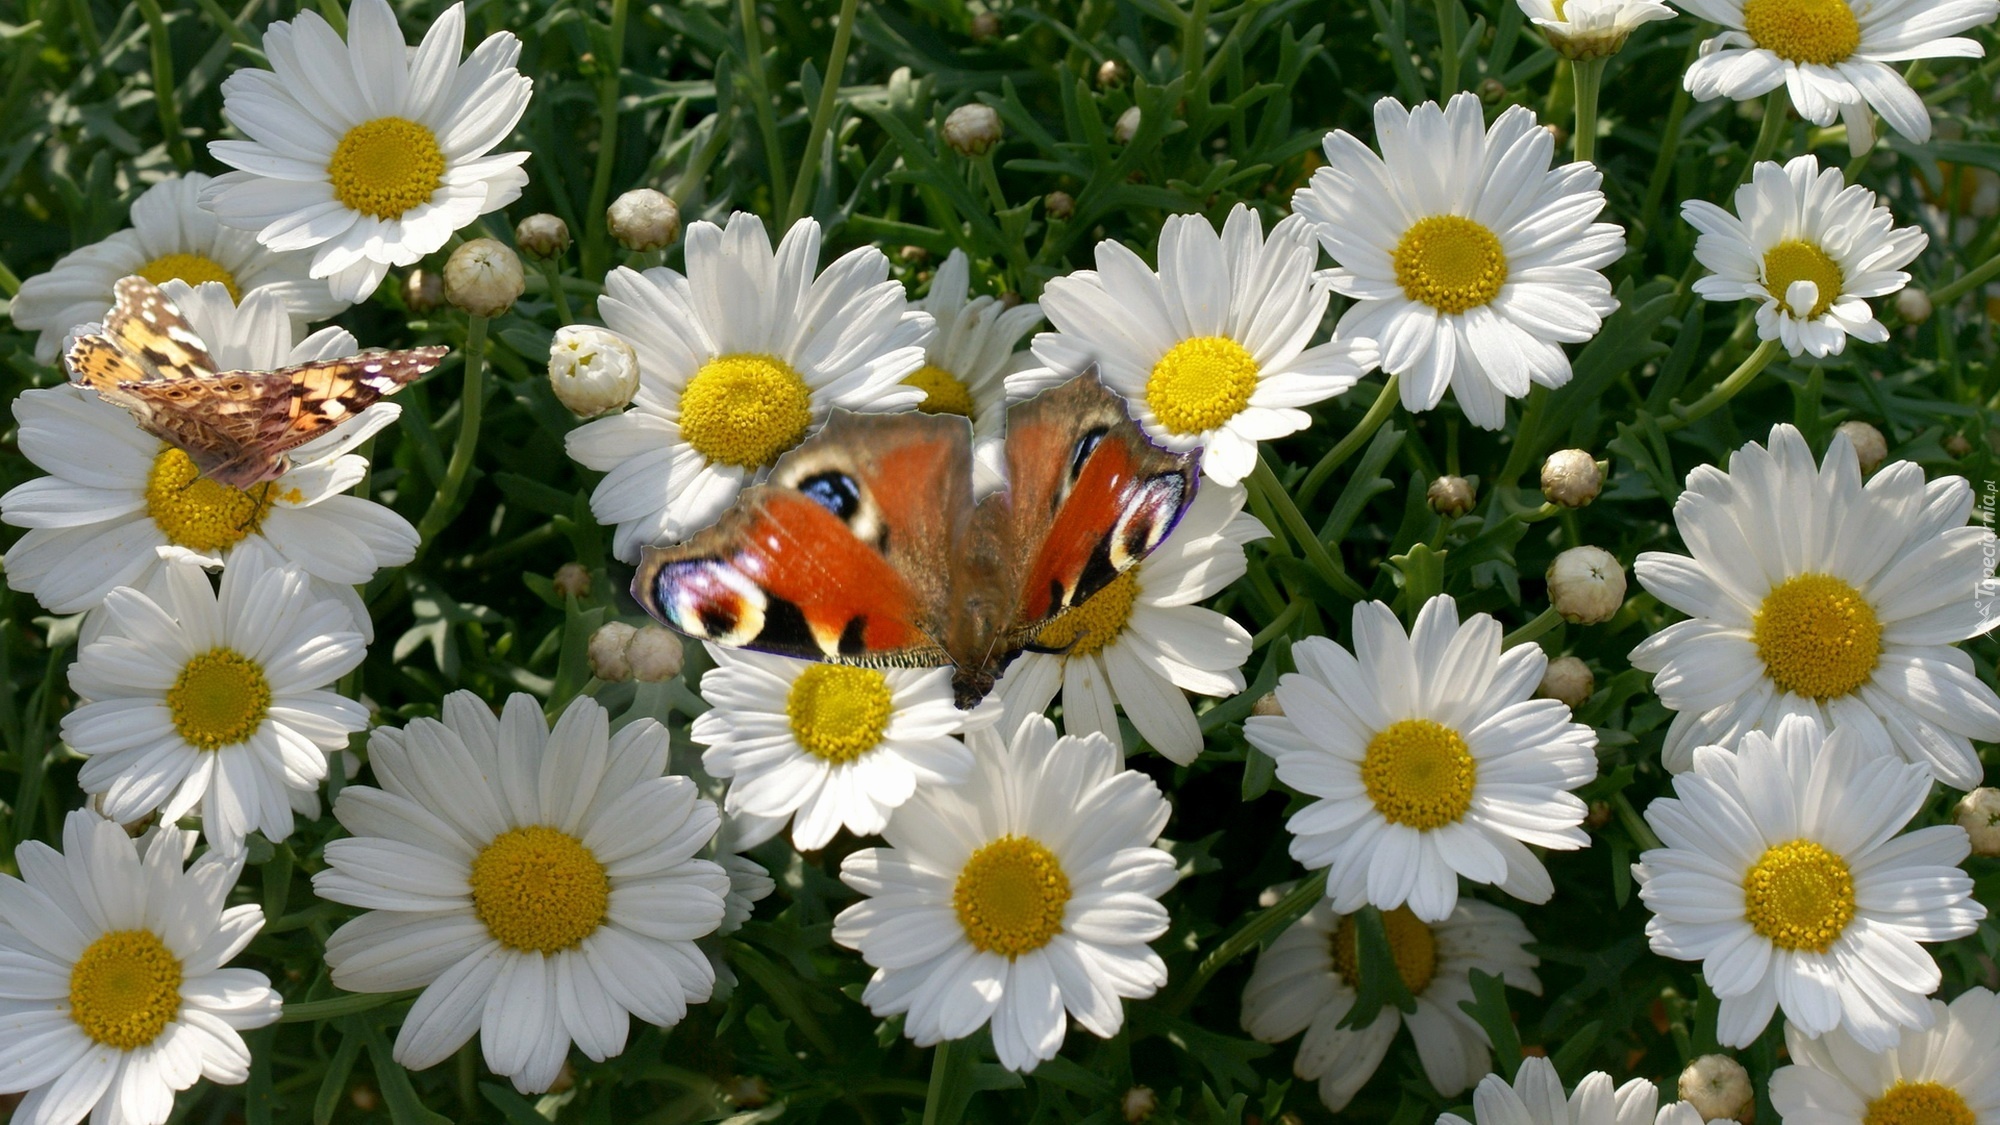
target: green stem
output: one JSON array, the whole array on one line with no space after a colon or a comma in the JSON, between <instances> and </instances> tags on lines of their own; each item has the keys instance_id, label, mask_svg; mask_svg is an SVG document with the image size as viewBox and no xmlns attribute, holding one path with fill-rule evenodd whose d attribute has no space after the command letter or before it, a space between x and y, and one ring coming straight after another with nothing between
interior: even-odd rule
<instances>
[{"instance_id":1,"label":"green stem","mask_svg":"<svg viewBox=\"0 0 2000 1125\"><path fill-rule=\"evenodd\" d=\"M1932 291L1931 298L1934 309L1941 310L1962 296L2000 273L2000 254L1996 254L1957 279Z\"/></svg>"},{"instance_id":2,"label":"green stem","mask_svg":"<svg viewBox=\"0 0 2000 1125\"><path fill-rule=\"evenodd\" d=\"M163 12L157 0L138 0L138 5L147 23L156 109L168 150L178 168L185 170L193 167L193 156L187 139L183 133L176 98L176 89L170 39Z\"/></svg>"},{"instance_id":3,"label":"green stem","mask_svg":"<svg viewBox=\"0 0 2000 1125\"><path fill-rule=\"evenodd\" d=\"M1399 397L1399 376L1391 374L1361 421L1315 464L1304 479L1298 491L1301 503L1310 504L1327 477L1366 443L1394 410Z\"/></svg>"},{"instance_id":4,"label":"green stem","mask_svg":"<svg viewBox=\"0 0 2000 1125\"><path fill-rule=\"evenodd\" d=\"M417 997L419 989L383 993L348 994L324 1000L285 1004L279 1022L284 1024L318 1022L342 1016L356 1014L399 1003Z\"/></svg>"},{"instance_id":5,"label":"green stem","mask_svg":"<svg viewBox=\"0 0 2000 1125\"><path fill-rule=\"evenodd\" d=\"M779 143L772 96L765 68L760 25L755 0L740 0L738 5L746 52L746 77L750 84L764 149L772 181L772 196L773 200L789 198L784 155Z\"/></svg>"},{"instance_id":6,"label":"green stem","mask_svg":"<svg viewBox=\"0 0 2000 1125\"><path fill-rule=\"evenodd\" d=\"M1621 821L1643 850L1654 850L1664 848L1664 844L1631 803L1624 791L1620 790L1612 796L1612 803Z\"/></svg>"},{"instance_id":7,"label":"green stem","mask_svg":"<svg viewBox=\"0 0 2000 1125\"><path fill-rule=\"evenodd\" d=\"M1561 623L1561 616L1552 605L1529 622L1518 629L1504 636L1502 642L1503 649L1515 647L1520 644L1530 642L1547 633Z\"/></svg>"},{"instance_id":8,"label":"green stem","mask_svg":"<svg viewBox=\"0 0 2000 1125\"><path fill-rule=\"evenodd\" d=\"M541 261L539 265L547 281L549 292L560 320L563 325L576 323L570 302L562 284L562 277L556 259L550 258Z\"/></svg>"},{"instance_id":9,"label":"green stem","mask_svg":"<svg viewBox=\"0 0 2000 1125\"><path fill-rule=\"evenodd\" d=\"M859 0L842 0L834 31L834 37L817 104L814 111L798 177L794 182L783 225L787 229L805 214L807 197L815 180L820 152L837 104L839 86L843 74Z\"/></svg>"},{"instance_id":10,"label":"green stem","mask_svg":"<svg viewBox=\"0 0 2000 1125\"><path fill-rule=\"evenodd\" d=\"M1597 126L1599 91L1604 70L1609 57L1576 61L1572 69L1575 92L1575 108L1573 142L1575 159L1579 161L1594 161Z\"/></svg>"},{"instance_id":11,"label":"green stem","mask_svg":"<svg viewBox=\"0 0 2000 1125\"><path fill-rule=\"evenodd\" d=\"M607 204L617 145L618 105L629 0L613 0L610 30L610 57L600 61L604 69L598 88L599 145L586 220L588 224L585 244L580 254L586 276L601 276L607 254Z\"/></svg>"},{"instance_id":12,"label":"green stem","mask_svg":"<svg viewBox=\"0 0 2000 1125\"><path fill-rule=\"evenodd\" d=\"M1459 45L1456 34L1456 0L1436 0L1436 6L1441 44L1441 56L1439 62L1441 101L1459 91Z\"/></svg>"},{"instance_id":13,"label":"green stem","mask_svg":"<svg viewBox=\"0 0 2000 1125\"><path fill-rule=\"evenodd\" d=\"M996 214L1007 209L1006 199L994 167L992 150L976 155L972 161Z\"/></svg>"},{"instance_id":14,"label":"green stem","mask_svg":"<svg viewBox=\"0 0 2000 1125\"><path fill-rule=\"evenodd\" d=\"M1764 340L1730 375L1692 404L1687 406L1673 405L1673 417L1660 419L1658 424L1663 431L1678 429L1694 423L1726 404L1775 358L1780 347L1779 340Z\"/></svg>"},{"instance_id":15,"label":"green stem","mask_svg":"<svg viewBox=\"0 0 2000 1125\"><path fill-rule=\"evenodd\" d=\"M942 1111L951 1063L950 1054L956 1040L945 1039L939 1042L934 1049L931 1072L922 1121L922 1125L943 1125Z\"/></svg>"},{"instance_id":16,"label":"green stem","mask_svg":"<svg viewBox=\"0 0 2000 1125\"><path fill-rule=\"evenodd\" d=\"M1263 910L1203 958L1193 974L1166 1005L1169 1013L1180 1013L1194 1001L1208 981L1227 964L1262 944L1267 939L1308 912L1326 893L1327 869L1321 868L1311 872L1275 904Z\"/></svg>"},{"instance_id":17,"label":"green stem","mask_svg":"<svg viewBox=\"0 0 2000 1125\"><path fill-rule=\"evenodd\" d=\"M1683 122L1693 100L1683 82L1678 85L1663 129L1661 145L1645 191L1644 204L1639 213L1644 218L1628 252L1635 260L1653 231L1661 222L1659 209L1676 160L1681 139ZM1700 39L1705 37L1698 29L1696 38L1691 41L1680 72L1684 73L1697 59Z\"/></svg>"},{"instance_id":18,"label":"green stem","mask_svg":"<svg viewBox=\"0 0 2000 1125\"><path fill-rule=\"evenodd\" d=\"M102 41L89 5L89 0L69 0L70 13L78 36L85 48L84 57L93 58L100 56L102 52Z\"/></svg>"},{"instance_id":19,"label":"green stem","mask_svg":"<svg viewBox=\"0 0 2000 1125\"><path fill-rule=\"evenodd\" d=\"M1771 157L1784 130L1788 103L1785 88L1781 86L1771 92L1765 102L1765 113L1753 149L1735 183L1736 187L1748 183L1752 178L1755 166Z\"/></svg>"},{"instance_id":20,"label":"green stem","mask_svg":"<svg viewBox=\"0 0 2000 1125\"><path fill-rule=\"evenodd\" d=\"M461 404L460 431L447 466L445 478L417 527L420 539L419 554L428 549L435 537L455 514L458 499L470 471L480 436L485 380L484 352L489 321L483 317L473 316L469 320L465 354L465 380Z\"/></svg>"},{"instance_id":21,"label":"green stem","mask_svg":"<svg viewBox=\"0 0 2000 1125\"><path fill-rule=\"evenodd\" d=\"M0 290L9 299L17 295L21 285L20 279L4 262L0 262Z\"/></svg>"},{"instance_id":22,"label":"green stem","mask_svg":"<svg viewBox=\"0 0 2000 1125\"><path fill-rule=\"evenodd\" d=\"M1286 532L1320 576L1343 595L1358 601L1366 598L1367 592L1346 573L1343 565L1331 555L1302 515L1293 498L1285 489L1260 454L1250 479L1251 486L1261 494L1285 526Z\"/></svg>"}]
</instances>

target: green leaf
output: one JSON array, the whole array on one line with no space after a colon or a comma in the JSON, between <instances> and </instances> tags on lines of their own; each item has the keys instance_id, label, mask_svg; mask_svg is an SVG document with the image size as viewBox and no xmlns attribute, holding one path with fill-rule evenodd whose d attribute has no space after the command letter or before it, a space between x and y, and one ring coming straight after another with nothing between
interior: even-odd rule
<instances>
[{"instance_id":1,"label":"green leaf","mask_svg":"<svg viewBox=\"0 0 2000 1125\"><path fill-rule=\"evenodd\" d=\"M408 1072L394 1060L389 1042L379 1027L369 1020L356 1020L364 1037L384 1103L395 1125L452 1125L450 1119L425 1108L410 1081Z\"/></svg>"},{"instance_id":2,"label":"green leaf","mask_svg":"<svg viewBox=\"0 0 2000 1125\"><path fill-rule=\"evenodd\" d=\"M1497 1064L1505 1074L1511 1060L1521 1059L1521 1043L1506 996L1506 988L1503 979L1475 968L1470 970L1469 979L1474 995L1474 1000L1460 1002L1459 1007L1472 1017L1486 1033L1491 1044Z\"/></svg>"}]
</instances>

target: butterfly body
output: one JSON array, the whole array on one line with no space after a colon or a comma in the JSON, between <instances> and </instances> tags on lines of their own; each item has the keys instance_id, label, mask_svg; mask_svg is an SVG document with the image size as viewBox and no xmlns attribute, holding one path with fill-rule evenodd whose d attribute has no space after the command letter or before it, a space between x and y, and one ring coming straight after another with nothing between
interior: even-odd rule
<instances>
[{"instance_id":1,"label":"butterfly body","mask_svg":"<svg viewBox=\"0 0 2000 1125\"><path fill-rule=\"evenodd\" d=\"M1196 480L1193 455L1173 455L1150 444L1095 375L1085 375L1009 410L1006 452L1009 488L974 500L970 427L954 415L837 413L821 431L779 460L767 482L747 489L717 524L675 547L645 549L633 593L653 617L697 639L809 659L873 666L953 666L959 705L974 705L1044 626L1101 590L1159 543L1192 501Z\"/></svg>"},{"instance_id":2,"label":"butterfly body","mask_svg":"<svg viewBox=\"0 0 2000 1125\"><path fill-rule=\"evenodd\" d=\"M115 302L102 325L81 330L66 343L65 360L72 380L130 412L141 428L185 452L204 476L238 490L281 476L289 466L288 452L318 437L435 367L449 350L436 346L394 352L376 351L266 371L219 371L205 344L171 300L144 278L129 275L115 285Z\"/></svg>"}]
</instances>

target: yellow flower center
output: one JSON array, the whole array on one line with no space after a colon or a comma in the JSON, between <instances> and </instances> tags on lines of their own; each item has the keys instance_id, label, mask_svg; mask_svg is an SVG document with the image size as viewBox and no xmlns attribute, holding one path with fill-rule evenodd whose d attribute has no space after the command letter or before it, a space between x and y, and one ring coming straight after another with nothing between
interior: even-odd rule
<instances>
[{"instance_id":1,"label":"yellow flower center","mask_svg":"<svg viewBox=\"0 0 2000 1125\"><path fill-rule=\"evenodd\" d=\"M1753 620L1753 641L1772 681L1781 689L1806 697L1821 700L1847 695L1868 681L1880 657L1882 627L1864 595L1840 579L1826 574L1799 574L1785 580L1768 593Z\"/></svg>"},{"instance_id":2,"label":"yellow flower center","mask_svg":"<svg viewBox=\"0 0 2000 1125\"><path fill-rule=\"evenodd\" d=\"M190 658L164 697L178 734L190 745L206 752L246 742L262 724L273 696L261 666L229 648L217 647Z\"/></svg>"},{"instance_id":3,"label":"yellow flower center","mask_svg":"<svg viewBox=\"0 0 2000 1125\"><path fill-rule=\"evenodd\" d=\"M1845 0L1748 0L1743 6L1744 29L1756 45L1794 63L1835 64L1847 59L1860 45L1860 30L1857 18Z\"/></svg>"},{"instance_id":4,"label":"yellow flower center","mask_svg":"<svg viewBox=\"0 0 2000 1125\"><path fill-rule=\"evenodd\" d=\"M927 398L917 408L922 412L930 414L954 414L970 418L974 415L975 402L967 385L946 369L928 363L902 380L904 384L924 390Z\"/></svg>"},{"instance_id":5,"label":"yellow flower center","mask_svg":"<svg viewBox=\"0 0 2000 1125\"><path fill-rule=\"evenodd\" d=\"M550 826L533 825L502 832L473 859L469 881L475 912L494 938L509 949L547 954L573 948L602 925L608 908L609 882L603 866L580 840Z\"/></svg>"},{"instance_id":6,"label":"yellow flower center","mask_svg":"<svg viewBox=\"0 0 2000 1125\"><path fill-rule=\"evenodd\" d=\"M182 965L155 933L145 930L107 932L87 946L70 972L69 993L70 1017L93 1042L128 1052L151 1044L178 1013L181 1002Z\"/></svg>"},{"instance_id":7,"label":"yellow flower center","mask_svg":"<svg viewBox=\"0 0 2000 1125\"><path fill-rule=\"evenodd\" d=\"M1800 839L1769 848L1744 877L1745 915L1755 931L1782 949L1826 952L1852 921L1856 904L1852 875L1844 860L1812 840Z\"/></svg>"},{"instance_id":8,"label":"yellow flower center","mask_svg":"<svg viewBox=\"0 0 2000 1125\"><path fill-rule=\"evenodd\" d=\"M1508 262L1499 239L1490 229L1475 220L1455 215L1435 215L1418 220L1404 233L1392 255L1397 281L1407 297L1448 314L1458 314L1493 301L1509 277Z\"/></svg>"},{"instance_id":9,"label":"yellow flower center","mask_svg":"<svg viewBox=\"0 0 2000 1125\"><path fill-rule=\"evenodd\" d=\"M337 145L326 169L335 197L347 208L382 219L398 218L411 209L430 201L442 182L446 162L433 133L423 125L394 115L367 121L348 130Z\"/></svg>"},{"instance_id":10,"label":"yellow flower center","mask_svg":"<svg viewBox=\"0 0 2000 1125\"><path fill-rule=\"evenodd\" d=\"M1125 627L1139 592L1137 569L1124 572L1081 604L1074 607L1043 626L1037 633L1035 645L1061 651L1067 656L1084 656L1096 653L1116 639Z\"/></svg>"},{"instance_id":11,"label":"yellow flower center","mask_svg":"<svg viewBox=\"0 0 2000 1125\"><path fill-rule=\"evenodd\" d=\"M168 446L157 456L149 472L145 494L147 513L170 543L197 551L212 552L234 545L259 530L274 503L281 498L302 499L296 488L280 495L275 481L266 481L247 490L234 489L201 475L191 458L179 448Z\"/></svg>"},{"instance_id":12,"label":"yellow flower center","mask_svg":"<svg viewBox=\"0 0 2000 1125\"><path fill-rule=\"evenodd\" d=\"M1245 409L1258 383L1259 369L1252 355L1234 339L1218 336L1204 336L1181 340L1155 364L1146 387L1146 401L1168 431L1182 435L1200 434L1218 427Z\"/></svg>"},{"instance_id":13,"label":"yellow flower center","mask_svg":"<svg viewBox=\"0 0 2000 1125\"><path fill-rule=\"evenodd\" d=\"M981 847L968 859L957 880L952 902L968 941L978 949L1012 958L1043 947L1061 930L1064 911L1071 894L1069 881L1056 857L1045 846L1030 838L1006 835Z\"/></svg>"},{"instance_id":14,"label":"yellow flower center","mask_svg":"<svg viewBox=\"0 0 2000 1125\"><path fill-rule=\"evenodd\" d=\"M1763 261L1766 288L1779 302L1784 311L1795 318L1809 320L1824 315L1841 293L1844 275L1838 263L1813 243L1795 239L1778 243L1766 252ZM1811 281L1818 287L1816 300L1809 310L1803 311L1791 308L1784 299L1789 288L1795 281Z\"/></svg>"},{"instance_id":15,"label":"yellow flower center","mask_svg":"<svg viewBox=\"0 0 2000 1125\"><path fill-rule=\"evenodd\" d=\"M834 765L853 761L880 744L893 710L893 696L883 673L877 669L816 663L806 668L790 688L786 707L792 734L803 750Z\"/></svg>"},{"instance_id":16,"label":"yellow flower center","mask_svg":"<svg viewBox=\"0 0 2000 1125\"><path fill-rule=\"evenodd\" d=\"M1476 778L1476 764L1465 741L1456 731L1425 718L1397 721L1377 734L1368 745L1361 767L1362 780L1375 807L1387 821L1426 830L1457 822L1470 807Z\"/></svg>"},{"instance_id":17,"label":"yellow flower center","mask_svg":"<svg viewBox=\"0 0 2000 1125\"><path fill-rule=\"evenodd\" d=\"M1423 994L1434 977L1437 965L1436 942L1431 928L1420 920L1405 906L1382 912L1384 928L1396 970L1409 994L1414 997ZM1332 939L1331 948L1335 970L1350 987L1359 990L1361 977L1358 929L1352 915L1343 916Z\"/></svg>"},{"instance_id":18,"label":"yellow flower center","mask_svg":"<svg viewBox=\"0 0 2000 1125\"><path fill-rule=\"evenodd\" d=\"M1868 1105L1861 1125L1976 1125L1977 1118L1962 1096L1955 1089L1933 1082L1914 1082L1899 1081Z\"/></svg>"},{"instance_id":19,"label":"yellow flower center","mask_svg":"<svg viewBox=\"0 0 2000 1125\"><path fill-rule=\"evenodd\" d=\"M224 285L232 300L240 303L241 293L235 278L228 270L209 257L194 253L172 253L155 258L138 268L137 273L156 286L177 278L191 286L213 281Z\"/></svg>"},{"instance_id":20,"label":"yellow flower center","mask_svg":"<svg viewBox=\"0 0 2000 1125\"><path fill-rule=\"evenodd\" d=\"M751 468L765 467L803 440L812 417L809 387L789 364L775 356L745 353L718 357L704 364L683 389L680 405L680 426L684 439L709 462Z\"/></svg>"}]
</instances>

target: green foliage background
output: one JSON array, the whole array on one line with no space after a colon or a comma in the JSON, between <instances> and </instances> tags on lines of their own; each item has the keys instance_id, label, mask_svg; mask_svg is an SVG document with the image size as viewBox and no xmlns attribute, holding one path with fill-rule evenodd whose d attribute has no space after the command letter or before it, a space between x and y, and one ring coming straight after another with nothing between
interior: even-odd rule
<instances>
[{"instance_id":1,"label":"green foliage background","mask_svg":"<svg viewBox=\"0 0 2000 1125\"><path fill-rule=\"evenodd\" d=\"M1311 1084L1290 1081L1294 1044L1262 1047L1239 1032L1238 999L1253 948L1303 908L1305 895L1263 910L1258 892L1298 876L1281 822L1298 803L1242 740L1240 722L1305 634L1344 636L1353 601L1381 597L1405 615L1440 589L1513 628L1546 624L1542 571L1562 547L1592 542L1621 557L1676 543L1669 512L1685 473L1790 420L1822 451L1839 421L1862 417L1887 433L1892 454L1993 487L2000 369L1980 283L2000 269L2000 222L1979 217L1969 237L1934 239L1913 269L1938 313L1890 340L1821 362L1777 362L1724 408L1688 425L1671 407L1712 389L1755 345L1747 306L1709 306L1691 294L1693 231L1677 217L1679 199L1727 201L1760 134L1760 104L1690 103L1679 77L1711 27L1684 16L1644 28L1608 66L1598 147L1612 219L1628 228L1632 252L1609 271L1623 307L1576 357L1575 381L1512 406L1504 432L1473 430L1449 407L1417 418L1398 411L1366 441L1342 442L1375 400L1381 376L1317 410L1313 429L1264 450L1299 514L1257 508L1280 537L1251 551L1252 573L1219 601L1257 635L1248 693L1202 712L1209 750L1188 769L1141 750L1131 762L1160 781L1177 809L1167 834L1187 878L1167 896L1169 986L1108 1042L1073 1030L1062 1056L1022 1079L961 1048L941 1067L857 1003L868 968L828 939L831 917L852 897L832 876L852 839L800 858L781 840L756 852L781 885L727 948L742 985L669 1032L638 1024L626 1054L602 1065L575 1056L575 1085L536 1104L485 1072L472 1045L452 1064L407 1074L387 1054L407 998L343 997L326 981L321 945L348 912L310 895L330 817L255 851L238 898L261 903L270 921L246 957L286 994L286 1022L249 1036L257 1057L250 1084L184 1094L178 1121L783 1122L1114 1122L1130 1085L1158 1091L1161 1122L1327 1121ZM1510 0L1093 0L995 5L999 34L974 37L977 11L956 0L657 3L486 0L470 5L471 38L514 30L536 93L514 145L532 152L526 196L464 235L508 238L513 220L546 209L579 235L560 281L583 319L607 268L630 260L603 236L604 202L632 185L668 190L689 220L753 209L776 229L805 213L825 224L830 251L878 242L916 292L954 246L972 257L977 288L1034 298L1049 278L1088 265L1097 239L1121 239L1149 258L1164 217L1249 203L1275 222L1336 126L1372 140L1368 107L1384 93L1415 103L1461 87L1570 125L1570 75ZM542 369L558 315L545 277L531 271L529 296L493 326L485 408L469 495L412 565L384 572L368 589L379 639L349 689L391 724L434 713L445 691L532 692L555 706L588 687L618 716L670 715L681 770L698 760L685 735L702 658L692 650L684 684L590 684L582 643L604 619L639 620L585 499L594 481L562 455L562 435L576 423L549 392ZM218 83L232 68L258 64L261 26L296 13L287 2L12 0L0 4L0 290L125 225L130 199L174 170L220 171L204 144L223 134ZM1592 1068L1670 1081L1687 1059L1714 1048L1715 1005L1690 965L1651 956L1630 878L1633 812L1666 789L1658 752L1668 716L1625 654L1670 615L1638 590L1608 625L1542 632L1539 644L1589 661L1600 687L1579 717L1599 729L1604 775L1583 794L1613 811L1587 851L1551 855L1555 902L1523 911L1538 940L1546 995L1488 992L1481 1013L1509 1073L1519 1044L1554 1055L1570 1083ZM0 609L0 858L20 839L57 839L62 814L79 803L77 760L58 743L76 622L47 618L29 596L4 591ZM1944 138L1919 147L1893 137L1850 171L1884 196L1902 221L1968 213L1969 167L2000 169L1993 61L1942 60L1911 69ZM403 421L376 440L369 494L419 521L460 438L464 370L458 358L401 397ZM1406 1036L1341 1120L1427 1124L1451 1104L1429 1089ZM393 285L339 319L368 347L466 341L467 320L450 309L418 314ZM1577 513L1544 510L1533 472L1550 449L1587 448L1614 466L1604 496ZM1948 996L1999 976L2000 924L1937 948ZM1007 138L987 157L956 156L937 136L946 111L974 99L1000 109ZM0 383L7 395L60 380L12 326L0 331ZM1444 522L1423 503L1424 482L1443 471L1479 478L1477 513ZM1764 135L1780 158L1809 150L1846 163L1844 139L1786 116ZM1759 1089L1758 1121L1777 1120L1762 1090L1783 1046L1778 1021L1742 1058ZM1400 1000L1384 946L1363 947L1376 1003ZM571 560L592 571L587 597L557 598L548 576ZM1972 860L1980 902L2000 908L2000 863ZM37 476L5 433L0 487ZM407 30L421 30L444 5L399 2ZM1131 144L1115 143L1112 123L1135 104L1143 121ZM830 54L847 53L839 89L823 90ZM1996 646L1969 646L1989 680ZM1057 190L1074 198L1066 219L1045 202ZM1949 817L1940 792L1924 822Z\"/></svg>"}]
</instances>

